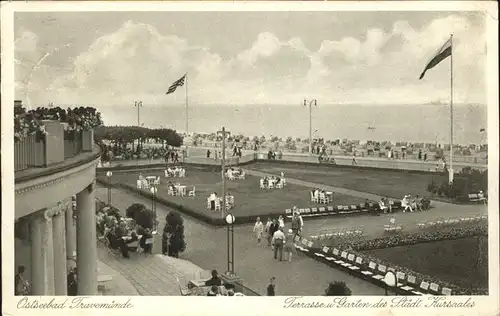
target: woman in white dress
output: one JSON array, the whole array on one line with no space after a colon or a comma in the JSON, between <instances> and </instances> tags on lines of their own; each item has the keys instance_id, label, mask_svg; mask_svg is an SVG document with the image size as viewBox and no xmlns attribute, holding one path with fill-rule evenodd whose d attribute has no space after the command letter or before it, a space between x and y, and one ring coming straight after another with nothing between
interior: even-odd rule
<instances>
[{"instance_id":1,"label":"woman in white dress","mask_svg":"<svg viewBox=\"0 0 500 316\"><path fill-rule=\"evenodd\" d=\"M262 235L264 231L264 226L260 219L260 217L257 217L255 224L253 228L253 232L255 233L258 245L259 243L260 245L261 241Z\"/></svg>"},{"instance_id":2,"label":"woman in white dress","mask_svg":"<svg viewBox=\"0 0 500 316\"><path fill-rule=\"evenodd\" d=\"M281 214L278 219L279 227L279 228L283 228L285 227L284 220L283 216Z\"/></svg>"}]
</instances>

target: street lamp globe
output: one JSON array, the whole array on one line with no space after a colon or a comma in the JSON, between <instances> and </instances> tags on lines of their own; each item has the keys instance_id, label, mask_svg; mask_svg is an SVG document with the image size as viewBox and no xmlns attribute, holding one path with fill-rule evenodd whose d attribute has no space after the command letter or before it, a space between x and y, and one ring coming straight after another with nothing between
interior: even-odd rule
<instances>
[{"instance_id":1,"label":"street lamp globe","mask_svg":"<svg viewBox=\"0 0 500 316\"><path fill-rule=\"evenodd\" d=\"M111 171L107 171L106 174L107 177L111 177L112 176L112 172Z\"/></svg>"},{"instance_id":2,"label":"street lamp globe","mask_svg":"<svg viewBox=\"0 0 500 316\"><path fill-rule=\"evenodd\" d=\"M235 218L233 214L228 214L225 218L226 222L229 224L233 224L235 222Z\"/></svg>"},{"instance_id":3,"label":"street lamp globe","mask_svg":"<svg viewBox=\"0 0 500 316\"><path fill-rule=\"evenodd\" d=\"M153 186L153 187L150 188L151 193L156 194L157 192L157 188Z\"/></svg>"}]
</instances>

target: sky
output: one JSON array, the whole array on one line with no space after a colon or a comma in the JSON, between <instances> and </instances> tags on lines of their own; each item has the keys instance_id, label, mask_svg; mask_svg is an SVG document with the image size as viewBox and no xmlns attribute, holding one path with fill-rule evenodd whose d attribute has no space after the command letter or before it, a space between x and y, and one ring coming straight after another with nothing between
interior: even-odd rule
<instances>
[{"instance_id":1,"label":"sky","mask_svg":"<svg viewBox=\"0 0 500 316\"><path fill-rule=\"evenodd\" d=\"M185 101L185 86L169 96L165 94L170 84L187 73L189 103L198 105L299 104L305 99L316 99L323 105L343 103L364 104L408 104L449 101L450 95L450 58L428 71L423 80L417 80L426 64L453 33L454 97L456 103L486 103L485 76L486 50L485 17L480 12L358 12L24 12L16 12L14 16L16 97L31 106L53 104L129 105L138 99L150 105L181 104Z\"/></svg>"}]
</instances>

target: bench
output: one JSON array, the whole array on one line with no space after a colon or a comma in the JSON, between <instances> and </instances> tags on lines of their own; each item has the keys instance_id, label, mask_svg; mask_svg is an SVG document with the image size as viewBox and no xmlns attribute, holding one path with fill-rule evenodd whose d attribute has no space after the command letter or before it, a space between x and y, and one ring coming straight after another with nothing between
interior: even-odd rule
<instances>
[{"instance_id":1,"label":"bench","mask_svg":"<svg viewBox=\"0 0 500 316\"><path fill-rule=\"evenodd\" d=\"M375 262L371 261L370 261L368 266L368 270L362 271L360 272L366 276L370 276L373 275L373 272L371 272L376 270L376 268L377 264Z\"/></svg>"},{"instance_id":2,"label":"bench","mask_svg":"<svg viewBox=\"0 0 500 316\"><path fill-rule=\"evenodd\" d=\"M379 264L378 269L379 272L381 272L381 274L378 274L372 275L372 278L378 280L382 280L384 278L387 271L387 267L385 265Z\"/></svg>"},{"instance_id":3,"label":"bench","mask_svg":"<svg viewBox=\"0 0 500 316\"><path fill-rule=\"evenodd\" d=\"M426 293L427 291L428 293L430 284L428 282L424 281L422 281L420 285L419 290L422 290L424 293L421 292L417 290L411 292L414 294L417 295L424 295L425 291Z\"/></svg>"},{"instance_id":4,"label":"bench","mask_svg":"<svg viewBox=\"0 0 500 316\"><path fill-rule=\"evenodd\" d=\"M478 203L482 202L486 204L487 200L485 196L481 194L477 194L473 193L475 194L468 194L469 201L471 202Z\"/></svg>"}]
</instances>

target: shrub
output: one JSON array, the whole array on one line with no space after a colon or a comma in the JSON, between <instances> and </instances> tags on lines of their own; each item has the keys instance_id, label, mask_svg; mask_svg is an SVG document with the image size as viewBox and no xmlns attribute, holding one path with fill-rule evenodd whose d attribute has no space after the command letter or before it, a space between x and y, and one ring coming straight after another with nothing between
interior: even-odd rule
<instances>
[{"instance_id":1,"label":"shrub","mask_svg":"<svg viewBox=\"0 0 500 316\"><path fill-rule=\"evenodd\" d=\"M145 205L138 203L134 203L127 208L126 213L126 217L134 219L138 226L140 226L144 228L148 228L152 229L154 226L155 217L152 210L147 209Z\"/></svg>"},{"instance_id":2,"label":"shrub","mask_svg":"<svg viewBox=\"0 0 500 316\"><path fill-rule=\"evenodd\" d=\"M166 217L166 222L163 233L164 246L168 236L169 236L168 255L174 257L178 257L178 253L185 251L186 245L184 238L184 229L183 220L179 213L172 210ZM164 254L166 251L165 246L163 252Z\"/></svg>"},{"instance_id":3,"label":"shrub","mask_svg":"<svg viewBox=\"0 0 500 316\"><path fill-rule=\"evenodd\" d=\"M145 209L146 209L146 206L140 203L135 203L131 205L126 209L126 217L135 219L138 214Z\"/></svg>"},{"instance_id":4,"label":"shrub","mask_svg":"<svg viewBox=\"0 0 500 316\"><path fill-rule=\"evenodd\" d=\"M330 282L328 286L325 290L325 295L328 296L349 296L353 293L352 292L347 286L345 282L341 281L338 281L334 282Z\"/></svg>"},{"instance_id":5,"label":"shrub","mask_svg":"<svg viewBox=\"0 0 500 316\"><path fill-rule=\"evenodd\" d=\"M434 178L431 183L428 184L427 189L428 192L434 195L435 194L437 193L438 187L434 180Z\"/></svg>"}]
</instances>

